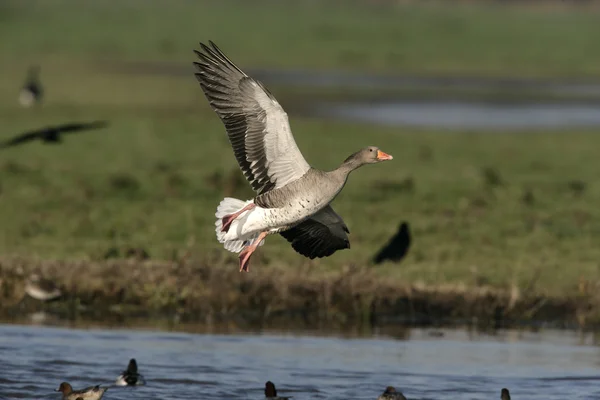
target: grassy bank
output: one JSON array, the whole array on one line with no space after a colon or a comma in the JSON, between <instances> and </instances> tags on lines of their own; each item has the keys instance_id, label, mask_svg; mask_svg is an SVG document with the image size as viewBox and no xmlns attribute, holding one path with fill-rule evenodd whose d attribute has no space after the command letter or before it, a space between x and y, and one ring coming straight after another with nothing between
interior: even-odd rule
<instances>
[{"instance_id":1,"label":"grassy bank","mask_svg":"<svg viewBox=\"0 0 600 400\"><path fill-rule=\"evenodd\" d=\"M0 5L0 50L17 63L41 62L45 64L60 60L86 59L101 62L109 60L167 60L189 63L192 48L201 40L213 39L245 66L280 68L319 68L382 71L396 73L532 76L596 76L600 74L599 26L597 22L600 12L594 5L577 5L573 2L505 5L500 2L455 2L283 1L173 1L161 0L150 3L139 0L104 2L66 0L38 1L8 0Z\"/></svg>"},{"instance_id":2,"label":"grassy bank","mask_svg":"<svg viewBox=\"0 0 600 400\"><path fill-rule=\"evenodd\" d=\"M351 231L352 249L310 263L328 271L350 264L365 265L376 251L395 232L401 220L409 223L415 241L402 265L387 264L375 270L400 282L422 281L426 283L456 282L527 286L533 279L540 288L556 293L575 289L580 278L594 280L600 277L598 239L600 188L597 184L597 150L600 140L595 132L542 133L528 132L505 134L421 132L291 117L299 145L309 162L321 168L333 168L351 152L365 145L375 144L395 156L394 162L366 167L354 173L333 207L344 217ZM144 248L152 259L174 259L188 252L198 261L215 253L234 268L235 258L221 248L214 237L214 209L226 194L248 199L252 195L237 168L220 122L202 101L195 82L183 79L170 82L171 91L182 95L171 103L166 99L129 98L127 105L96 104L80 110L66 104L49 104L38 113L10 108L3 109L4 138L25 129L72 120L110 119L109 129L65 137L63 145L53 146L36 143L3 151L0 160L0 221L0 251L7 256L22 256L44 260L95 260L123 256L128 248ZM296 254L282 238L273 235L255 256L255 274L265 265L297 267L310 262ZM145 104L162 100L168 104Z\"/></svg>"},{"instance_id":3,"label":"grassy bank","mask_svg":"<svg viewBox=\"0 0 600 400\"><path fill-rule=\"evenodd\" d=\"M210 325L232 324L239 327L280 326L309 328L322 327L332 328L383 327L403 325L436 326L447 324L459 324L491 329L544 322L564 327L598 328L600 321L600 299L595 286L581 286L569 296L550 296L528 289L453 284L431 285L400 283L378 275L369 269L346 267L331 275L308 266L293 269L272 267L264 268L262 274L242 275L215 260L207 260L206 264L187 262L166 263L127 261L96 263L32 263L13 259L1 261L0 270L0 318L22 320L28 314L41 310L62 320L93 320L111 323L138 318L167 321L176 330L178 323L200 323ZM25 278L34 271L53 280L64 293L59 300L43 304L24 295Z\"/></svg>"}]
</instances>

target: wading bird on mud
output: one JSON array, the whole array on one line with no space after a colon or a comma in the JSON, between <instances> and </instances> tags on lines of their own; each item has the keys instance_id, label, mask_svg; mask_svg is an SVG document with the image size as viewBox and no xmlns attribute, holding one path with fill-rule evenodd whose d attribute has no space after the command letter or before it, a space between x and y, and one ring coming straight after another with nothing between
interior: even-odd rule
<instances>
[{"instance_id":1,"label":"wading bird on mud","mask_svg":"<svg viewBox=\"0 0 600 400\"><path fill-rule=\"evenodd\" d=\"M230 198L223 199L216 210L216 236L228 251L239 253L240 271L248 271L250 257L269 234L280 233L298 253L310 258L331 256L335 251L350 247L348 236L349 230L342 219L329 204L343 188L350 172L364 165L393 159L390 155L373 146L367 147L351 155L334 171L322 171L311 167L304 158L294 140L286 112L263 84L247 75L230 60L212 41L210 47L200 43L202 51L195 51L201 62L194 62L197 70L196 76L204 93L213 109L223 122L240 168L257 195L254 199L246 201Z\"/></svg>"}]
</instances>

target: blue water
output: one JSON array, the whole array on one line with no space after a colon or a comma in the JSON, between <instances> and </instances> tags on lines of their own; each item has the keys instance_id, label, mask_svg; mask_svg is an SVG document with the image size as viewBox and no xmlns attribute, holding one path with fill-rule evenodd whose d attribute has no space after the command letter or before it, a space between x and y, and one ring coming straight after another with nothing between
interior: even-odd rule
<instances>
[{"instance_id":1,"label":"blue water","mask_svg":"<svg viewBox=\"0 0 600 400\"><path fill-rule=\"evenodd\" d=\"M522 103L503 104L483 103L474 103L458 101L440 101L422 102L399 101L393 102L319 103L309 112L318 116L392 126L400 126L456 130L473 129L485 131L503 131L533 129L542 129L546 130L557 129L563 130L571 128L591 128L600 126L600 105L591 103L569 104L536 103L532 104Z\"/></svg>"},{"instance_id":2,"label":"blue water","mask_svg":"<svg viewBox=\"0 0 600 400\"><path fill-rule=\"evenodd\" d=\"M406 339L400 340L386 337L354 338L303 336L289 334L221 335L123 330L81 330L32 326L0 325L0 398L61 398L53 390L63 381L69 381L76 389L97 384L110 385L132 357L137 359L138 365L148 384L144 387L108 389L103 399L264 399L263 390L265 380L273 380L281 396L291 395L296 399L375 399L387 385L393 385L402 390L408 399L498 399L501 387L509 387L513 399L600 399L600 352L589 337L582 341L575 333L552 331L537 334L508 332L494 336L470 335L464 331L445 331L442 337L432 337L424 330L412 330Z\"/></svg>"}]
</instances>

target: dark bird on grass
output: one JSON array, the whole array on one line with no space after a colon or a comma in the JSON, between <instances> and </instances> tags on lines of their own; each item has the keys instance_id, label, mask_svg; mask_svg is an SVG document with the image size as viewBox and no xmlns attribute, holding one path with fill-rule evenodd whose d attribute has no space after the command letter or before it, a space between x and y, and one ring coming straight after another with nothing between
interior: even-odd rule
<instances>
[{"instance_id":1,"label":"dark bird on grass","mask_svg":"<svg viewBox=\"0 0 600 400\"><path fill-rule=\"evenodd\" d=\"M144 385L145 383L144 377L138 373L138 369L136 360L132 358L130 360L126 370L122 372L120 376L116 379L115 385L120 386L137 386Z\"/></svg>"},{"instance_id":2,"label":"dark bird on grass","mask_svg":"<svg viewBox=\"0 0 600 400\"><path fill-rule=\"evenodd\" d=\"M240 271L248 271L251 256L270 234L281 233L297 252L311 259L330 256L336 251L349 248L348 229L342 218L334 211L330 204L344 187L350 173L360 167L394 159L375 146L365 147L351 155L334 171L322 171L311 167L303 156L294 139L287 114L277 100L262 83L250 77L237 66L213 43L209 46L200 43L201 51L195 51L200 61L195 63L197 71L196 76L210 105L223 123L239 167L257 194L254 198L246 201L228 197L224 198L217 208L216 235L226 250L239 254Z\"/></svg>"},{"instance_id":3,"label":"dark bird on grass","mask_svg":"<svg viewBox=\"0 0 600 400\"><path fill-rule=\"evenodd\" d=\"M265 385L265 398L269 400L286 400L292 398L290 397L282 397L277 395L277 391L274 384L270 381L267 381Z\"/></svg>"},{"instance_id":4,"label":"dark bird on grass","mask_svg":"<svg viewBox=\"0 0 600 400\"><path fill-rule=\"evenodd\" d=\"M400 392L399 392L392 386L388 386L384 392L378 397L378 400L407 400L405 396Z\"/></svg>"},{"instance_id":5,"label":"dark bird on grass","mask_svg":"<svg viewBox=\"0 0 600 400\"><path fill-rule=\"evenodd\" d=\"M108 123L104 121L95 121L88 123L72 123L54 126L45 127L40 129L25 132L0 144L0 148L6 148L22 144L36 140L40 140L45 143L60 143L62 140L62 135L66 133L74 133L89 130L98 129L106 127Z\"/></svg>"},{"instance_id":6,"label":"dark bird on grass","mask_svg":"<svg viewBox=\"0 0 600 400\"><path fill-rule=\"evenodd\" d=\"M74 390L70 384L66 382L62 382L59 387L59 388L54 391L62 392L62 396L63 400L76 400L80 398L87 400L100 400L104 394L107 388L101 388L99 385L79 390Z\"/></svg>"},{"instance_id":7,"label":"dark bird on grass","mask_svg":"<svg viewBox=\"0 0 600 400\"><path fill-rule=\"evenodd\" d=\"M503 388L501 391L501 400L511 400L511 397L508 389L507 388Z\"/></svg>"},{"instance_id":8,"label":"dark bird on grass","mask_svg":"<svg viewBox=\"0 0 600 400\"><path fill-rule=\"evenodd\" d=\"M389 241L385 246L380 249L378 253L374 256L373 261L375 264L379 264L387 260L398 262L402 260L406 255L411 243L411 237L408 222L402 222L399 227L397 232Z\"/></svg>"},{"instance_id":9,"label":"dark bird on grass","mask_svg":"<svg viewBox=\"0 0 600 400\"><path fill-rule=\"evenodd\" d=\"M35 273L30 276L26 282L25 288L25 292L31 297L38 300L45 301L50 301L58 298L63 294L54 282L50 280L42 278L39 274Z\"/></svg>"},{"instance_id":10,"label":"dark bird on grass","mask_svg":"<svg viewBox=\"0 0 600 400\"><path fill-rule=\"evenodd\" d=\"M24 85L21 89L19 93L19 103L24 107L28 108L34 105L41 103L43 95L43 88L40 81L39 76L39 66L31 66L28 71L28 74Z\"/></svg>"}]
</instances>

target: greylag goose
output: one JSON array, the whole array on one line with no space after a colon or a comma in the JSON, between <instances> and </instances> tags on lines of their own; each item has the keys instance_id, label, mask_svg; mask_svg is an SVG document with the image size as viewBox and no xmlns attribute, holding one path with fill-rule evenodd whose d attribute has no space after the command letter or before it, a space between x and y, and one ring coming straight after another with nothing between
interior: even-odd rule
<instances>
[{"instance_id":1,"label":"greylag goose","mask_svg":"<svg viewBox=\"0 0 600 400\"><path fill-rule=\"evenodd\" d=\"M116 386L137 386L144 385L145 383L144 377L138 373L137 363L135 359L130 359L129 363L126 370L121 373L121 374L117 379L115 383Z\"/></svg>"},{"instance_id":2,"label":"greylag goose","mask_svg":"<svg viewBox=\"0 0 600 400\"><path fill-rule=\"evenodd\" d=\"M262 83L250 77L234 64L213 42L209 41L210 47L200 42L202 52L194 50L201 62L193 62L197 70L195 75L212 108L223 122L240 168L257 195L254 199L246 201L227 197L220 202L216 212L216 237L228 251L239 253L240 271L248 271L250 257L269 234L280 233L298 253L310 258L331 256L337 250L349 248L348 229L341 217L329 205L343 188L350 173L361 166L393 159L390 155L373 146L367 147L351 155L334 171L322 171L311 167L303 157L293 137L286 112Z\"/></svg>"},{"instance_id":3,"label":"greylag goose","mask_svg":"<svg viewBox=\"0 0 600 400\"><path fill-rule=\"evenodd\" d=\"M41 84L39 80L39 66L31 66L28 71L26 81L19 94L19 103L24 107L30 107L41 102L43 94L43 89Z\"/></svg>"},{"instance_id":4,"label":"greylag goose","mask_svg":"<svg viewBox=\"0 0 600 400\"><path fill-rule=\"evenodd\" d=\"M378 397L378 400L407 400L405 396L400 392L399 392L392 386L388 386L384 392Z\"/></svg>"},{"instance_id":5,"label":"greylag goose","mask_svg":"<svg viewBox=\"0 0 600 400\"><path fill-rule=\"evenodd\" d=\"M79 398L86 400L100 400L103 396L107 388L100 388L99 385L75 391L70 384L66 382L62 382L59 387L59 388L54 391L62 392L62 396L63 400L76 400Z\"/></svg>"},{"instance_id":6,"label":"greylag goose","mask_svg":"<svg viewBox=\"0 0 600 400\"><path fill-rule=\"evenodd\" d=\"M502 388L501 391L501 400L511 400L511 397L508 389L506 388Z\"/></svg>"},{"instance_id":7,"label":"greylag goose","mask_svg":"<svg viewBox=\"0 0 600 400\"><path fill-rule=\"evenodd\" d=\"M277 395L277 391L274 384L270 381L267 381L265 385L265 398L269 400L287 400L291 398L292 397L282 397Z\"/></svg>"}]
</instances>

